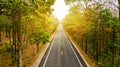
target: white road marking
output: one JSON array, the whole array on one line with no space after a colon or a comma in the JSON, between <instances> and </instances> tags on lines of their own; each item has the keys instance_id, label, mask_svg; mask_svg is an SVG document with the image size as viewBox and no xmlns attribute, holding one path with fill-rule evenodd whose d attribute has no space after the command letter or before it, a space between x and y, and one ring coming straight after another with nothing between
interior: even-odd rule
<instances>
[{"instance_id":1,"label":"white road marking","mask_svg":"<svg viewBox=\"0 0 120 67\"><path fill-rule=\"evenodd\" d=\"M51 51L53 44L56 37L56 35L55 36L52 42L50 48L48 52L46 59L45 59L45 62L44 62L43 67L45 67L47 61ZM73 49L72 45L68 39L66 35L64 32L65 36L68 42L69 42L71 48L72 48L74 54L75 55L81 67L83 67L83 65L81 63L74 49ZM63 51L61 51L61 55L63 55ZM58 27L59 30L59 27ZM56 34L57 34L57 33Z\"/></svg>"},{"instance_id":2,"label":"white road marking","mask_svg":"<svg viewBox=\"0 0 120 67\"><path fill-rule=\"evenodd\" d=\"M44 63L43 66L44 67L45 67L47 61L51 51L51 49L53 45L56 35L55 36L52 42L48 53Z\"/></svg>"},{"instance_id":3,"label":"white road marking","mask_svg":"<svg viewBox=\"0 0 120 67\"><path fill-rule=\"evenodd\" d=\"M80 61L76 53L71 44L66 35L65 33L65 36L70 45L70 46L72 49L79 63L81 67L83 67L83 66Z\"/></svg>"}]
</instances>

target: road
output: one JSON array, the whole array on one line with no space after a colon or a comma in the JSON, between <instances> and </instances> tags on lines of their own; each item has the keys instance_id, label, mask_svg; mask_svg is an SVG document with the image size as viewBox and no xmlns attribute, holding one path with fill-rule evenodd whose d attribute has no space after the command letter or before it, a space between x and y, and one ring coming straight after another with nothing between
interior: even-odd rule
<instances>
[{"instance_id":1,"label":"road","mask_svg":"<svg viewBox=\"0 0 120 67\"><path fill-rule=\"evenodd\" d=\"M43 58L42 59L42 60L39 65L39 67L87 67L87 66L81 57L78 53L75 48L72 44L70 40L66 35L63 29L62 25L59 25L57 29L56 33L49 46Z\"/></svg>"}]
</instances>

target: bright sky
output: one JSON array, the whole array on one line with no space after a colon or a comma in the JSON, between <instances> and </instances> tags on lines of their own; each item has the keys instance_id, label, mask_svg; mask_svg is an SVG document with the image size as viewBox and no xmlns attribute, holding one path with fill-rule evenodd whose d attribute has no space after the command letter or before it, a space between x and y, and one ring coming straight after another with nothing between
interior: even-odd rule
<instances>
[{"instance_id":1,"label":"bright sky","mask_svg":"<svg viewBox=\"0 0 120 67\"><path fill-rule=\"evenodd\" d=\"M53 15L59 19L61 21L68 12L69 7L65 4L64 0L56 0L55 4L51 7L54 9L53 14Z\"/></svg>"}]
</instances>

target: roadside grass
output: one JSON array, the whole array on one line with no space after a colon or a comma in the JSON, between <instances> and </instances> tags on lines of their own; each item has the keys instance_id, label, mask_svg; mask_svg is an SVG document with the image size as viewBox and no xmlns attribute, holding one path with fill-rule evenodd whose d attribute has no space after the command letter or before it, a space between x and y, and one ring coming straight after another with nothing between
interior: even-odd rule
<instances>
[{"instance_id":1,"label":"roadside grass","mask_svg":"<svg viewBox=\"0 0 120 67\"><path fill-rule=\"evenodd\" d=\"M28 47L27 48L23 48L22 60L23 66L24 67L31 67L31 66L37 59L37 58L42 50L44 50L44 49L46 46L46 44L41 44L39 48L41 49L38 51L37 52L36 45L28 45ZM15 60L13 58L12 60L11 49L11 45L10 47L9 43L2 43L2 45L0 45L0 67L16 67L16 63L17 64Z\"/></svg>"},{"instance_id":2,"label":"roadside grass","mask_svg":"<svg viewBox=\"0 0 120 67\"><path fill-rule=\"evenodd\" d=\"M23 53L23 67L31 67L36 60L38 59L39 55L42 51L42 49L43 51L46 46L46 44L41 44L39 48L41 49L38 51L37 52L36 45L32 45L28 47L30 48L24 50Z\"/></svg>"}]
</instances>

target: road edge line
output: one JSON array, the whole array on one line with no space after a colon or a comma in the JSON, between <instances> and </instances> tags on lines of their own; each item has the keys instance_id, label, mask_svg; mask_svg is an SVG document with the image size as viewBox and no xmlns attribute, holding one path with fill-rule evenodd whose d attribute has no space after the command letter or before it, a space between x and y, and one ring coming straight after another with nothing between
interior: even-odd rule
<instances>
[{"instance_id":1,"label":"road edge line","mask_svg":"<svg viewBox=\"0 0 120 67\"><path fill-rule=\"evenodd\" d=\"M81 67L83 67L82 62L81 64L80 60L77 55L75 51L75 50L67 37L67 36L66 34L66 38L69 43L71 48L77 59Z\"/></svg>"},{"instance_id":2,"label":"road edge line","mask_svg":"<svg viewBox=\"0 0 120 67\"><path fill-rule=\"evenodd\" d=\"M54 37L56 32L56 29L55 32L51 35L50 40L51 41L47 43L45 49L41 52L40 53L38 58L35 62L31 67L38 67L40 63L42 60L42 59L44 56L50 44L50 43Z\"/></svg>"},{"instance_id":3,"label":"road edge line","mask_svg":"<svg viewBox=\"0 0 120 67\"><path fill-rule=\"evenodd\" d=\"M50 54L54 41L55 38L53 40L51 44L50 48L46 57L45 62L43 63L43 67L45 67L46 63ZM55 37L55 36L54 36Z\"/></svg>"},{"instance_id":4,"label":"road edge line","mask_svg":"<svg viewBox=\"0 0 120 67\"><path fill-rule=\"evenodd\" d=\"M66 34L75 48L80 55L83 60L87 66L88 67L89 67L89 65L85 59L84 58L80 51L79 51L77 47L70 37L68 33L64 30Z\"/></svg>"}]
</instances>

